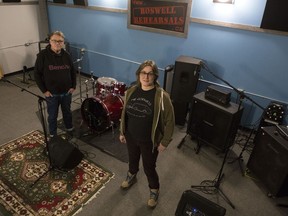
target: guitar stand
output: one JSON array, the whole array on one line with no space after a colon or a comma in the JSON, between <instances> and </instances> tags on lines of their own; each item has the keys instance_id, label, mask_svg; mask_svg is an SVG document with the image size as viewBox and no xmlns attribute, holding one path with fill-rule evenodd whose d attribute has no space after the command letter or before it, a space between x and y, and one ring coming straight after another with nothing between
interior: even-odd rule
<instances>
[{"instance_id":1,"label":"guitar stand","mask_svg":"<svg viewBox=\"0 0 288 216\"><path fill-rule=\"evenodd\" d=\"M199 190L204 191L209 192L209 194L217 193L218 192L229 205L234 209L235 209L235 207L234 205L224 193L221 189L220 186L220 184L224 176L223 171L223 170L226 160L228 153L229 149L228 147L225 151L225 155L219 172L216 178L216 180L206 180L202 181L200 185L192 185L191 188L201 189Z\"/></svg>"}]
</instances>

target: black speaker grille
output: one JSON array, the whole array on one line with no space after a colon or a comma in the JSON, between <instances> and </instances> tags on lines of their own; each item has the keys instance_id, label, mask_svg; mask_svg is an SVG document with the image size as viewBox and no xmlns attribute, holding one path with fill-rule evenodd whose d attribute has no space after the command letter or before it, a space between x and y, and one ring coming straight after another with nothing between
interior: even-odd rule
<instances>
[{"instance_id":1,"label":"black speaker grille","mask_svg":"<svg viewBox=\"0 0 288 216\"><path fill-rule=\"evenodd\" d=\"M175 68L174 72L173 79L171 94L171 98L173 101L182 102L191 102L197 87L199 76L199 74L201 67L200 65L201 61L192 57L185 56L181 56L179 57L178 57L175 63Z\"/></svg>"},{"instance_id":2,"label":"black speaker grille","mask_svg":"<svg viewBox=\"0 0 288 216\"><path fill-rule=\"evenodd\" d=\"M257 135L255 139L255 146L248 161L247 166L250 171L257 176L261 182L265 185L270 193L275 196L280 196L288 194L288 182L287 178L288 174L288 141L283 138L280 134L275 126L262 127L261 130Z\"/></svg>"},{"instance_id":3,"label":"black speaker grille","mask_svg":"<svg viewBox=\"0 0 288 216\"><path fill-rule=\"evenodd\" d=\"M229 147L233 144L242 115L243 107L238 108L240 107L236 104L230 102L229 106L224 107L215 103L205 99L204 92L194 95L194 97L191 109L187 130L187 134L198 138L200 142L206 143L222 151Z\"/></svg>"}]
</instances>

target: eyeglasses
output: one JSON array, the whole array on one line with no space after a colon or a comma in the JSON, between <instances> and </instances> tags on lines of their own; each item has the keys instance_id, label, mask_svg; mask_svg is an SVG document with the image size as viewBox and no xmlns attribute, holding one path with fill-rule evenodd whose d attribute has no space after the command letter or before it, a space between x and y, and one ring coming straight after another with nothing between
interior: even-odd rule
<instances>
[{"instance_id":1,"label":"eyeglasses","mask_svg":"<svg viewBox=\"0 0 288 216\"><path fill-rule=\"evenodd\" d=\"M49 40L52 42L56 44L56 43L61 44L65 42L62 40Z\"/></svg>"},{"instance_id":2,"label":"eyeglasses","mask_svg":"<svg viewBox=\"0 0 288 216\"><path fill-rule=\"evenodd\" d=\"M140 75L144 77L144 76L153 77L154 75L154 73L152 71L147 73L143 71L142 72L141 70Z\"/></svg>"}]
</instances>

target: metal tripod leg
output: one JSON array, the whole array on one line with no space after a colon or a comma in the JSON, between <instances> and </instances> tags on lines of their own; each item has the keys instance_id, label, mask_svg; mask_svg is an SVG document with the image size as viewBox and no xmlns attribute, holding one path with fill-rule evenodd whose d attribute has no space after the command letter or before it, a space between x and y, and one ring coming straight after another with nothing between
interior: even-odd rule
<instances>
[{"instance_id":1,"label":"metal tripod leg","mask_svg":"<svg viewBox=\"0 0 288 216\"><path fill-rule=\"evenodd\" d=\"M221 167L218 175L217 176L217 181L212 181L206 180L202 182L207 182L211 184L212 185L197 185L199 186L192 185L191 188L197 188L201 189L210 188L214 188L217 192L221 193L220 194L227 203L234 209L235 209L235 207L234 205L228 198L220 188L220 184L224 176L223 171L224 166L226 161L229 149L228 147L225 151L225 155L223 159Z\"/></svg>"},{"instance_id":2,"label":"metal tripod leg","mask_svg":"<svg viewBox=\"0 0 288 216\"><path fill-rule=\"evenodd\" d=\"M243 156L242 156L248 145L249 141L251 137L254 132L254 129L252 129L246 141L246 142L243 147L240 154L239 155L239 156L231 161L227 162L230 164L235 163L233 162L238 161L239 166L243 177L244 175L245 177L245 171L242 165L243 161Z\"/></svg>"}]
</instances>

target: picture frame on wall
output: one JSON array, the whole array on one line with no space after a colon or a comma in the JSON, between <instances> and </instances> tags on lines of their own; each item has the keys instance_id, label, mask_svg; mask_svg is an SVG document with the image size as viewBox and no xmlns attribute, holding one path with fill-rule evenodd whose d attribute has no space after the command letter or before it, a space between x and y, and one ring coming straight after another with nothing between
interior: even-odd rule
<instances>
[{"instance_id":1,"label":"picture frame on wall","mask_svg":"<svg viewBox=\"0 0 288 216\"><path fill-rule=\"evenodd\" d=\"M66 4L66 0L53 0L53 3L59 3Z\"/></svg>"},{"instance_id":2,"label":"picture frame on wall","mask_svg":"<svg viewBox=\"0 0 288 216\"><path fill-rule=\"evenodd\" d=\"M87 6L88 6L88 0L73 0L74 5Z\"/></svg>"},{"instance_id":3,"label":"picture frame on wall","mask_svg":"<svg viewBox=\"0 0 288 216\"><path fill-rule=\"evenodd\" d=\"M156 0L152 1L138 0L128 0L128 17L127 24L128 28L153 32L171 35L181 37L187 38L190 19L192 0Z\"/></svg>"}]
</instances>

